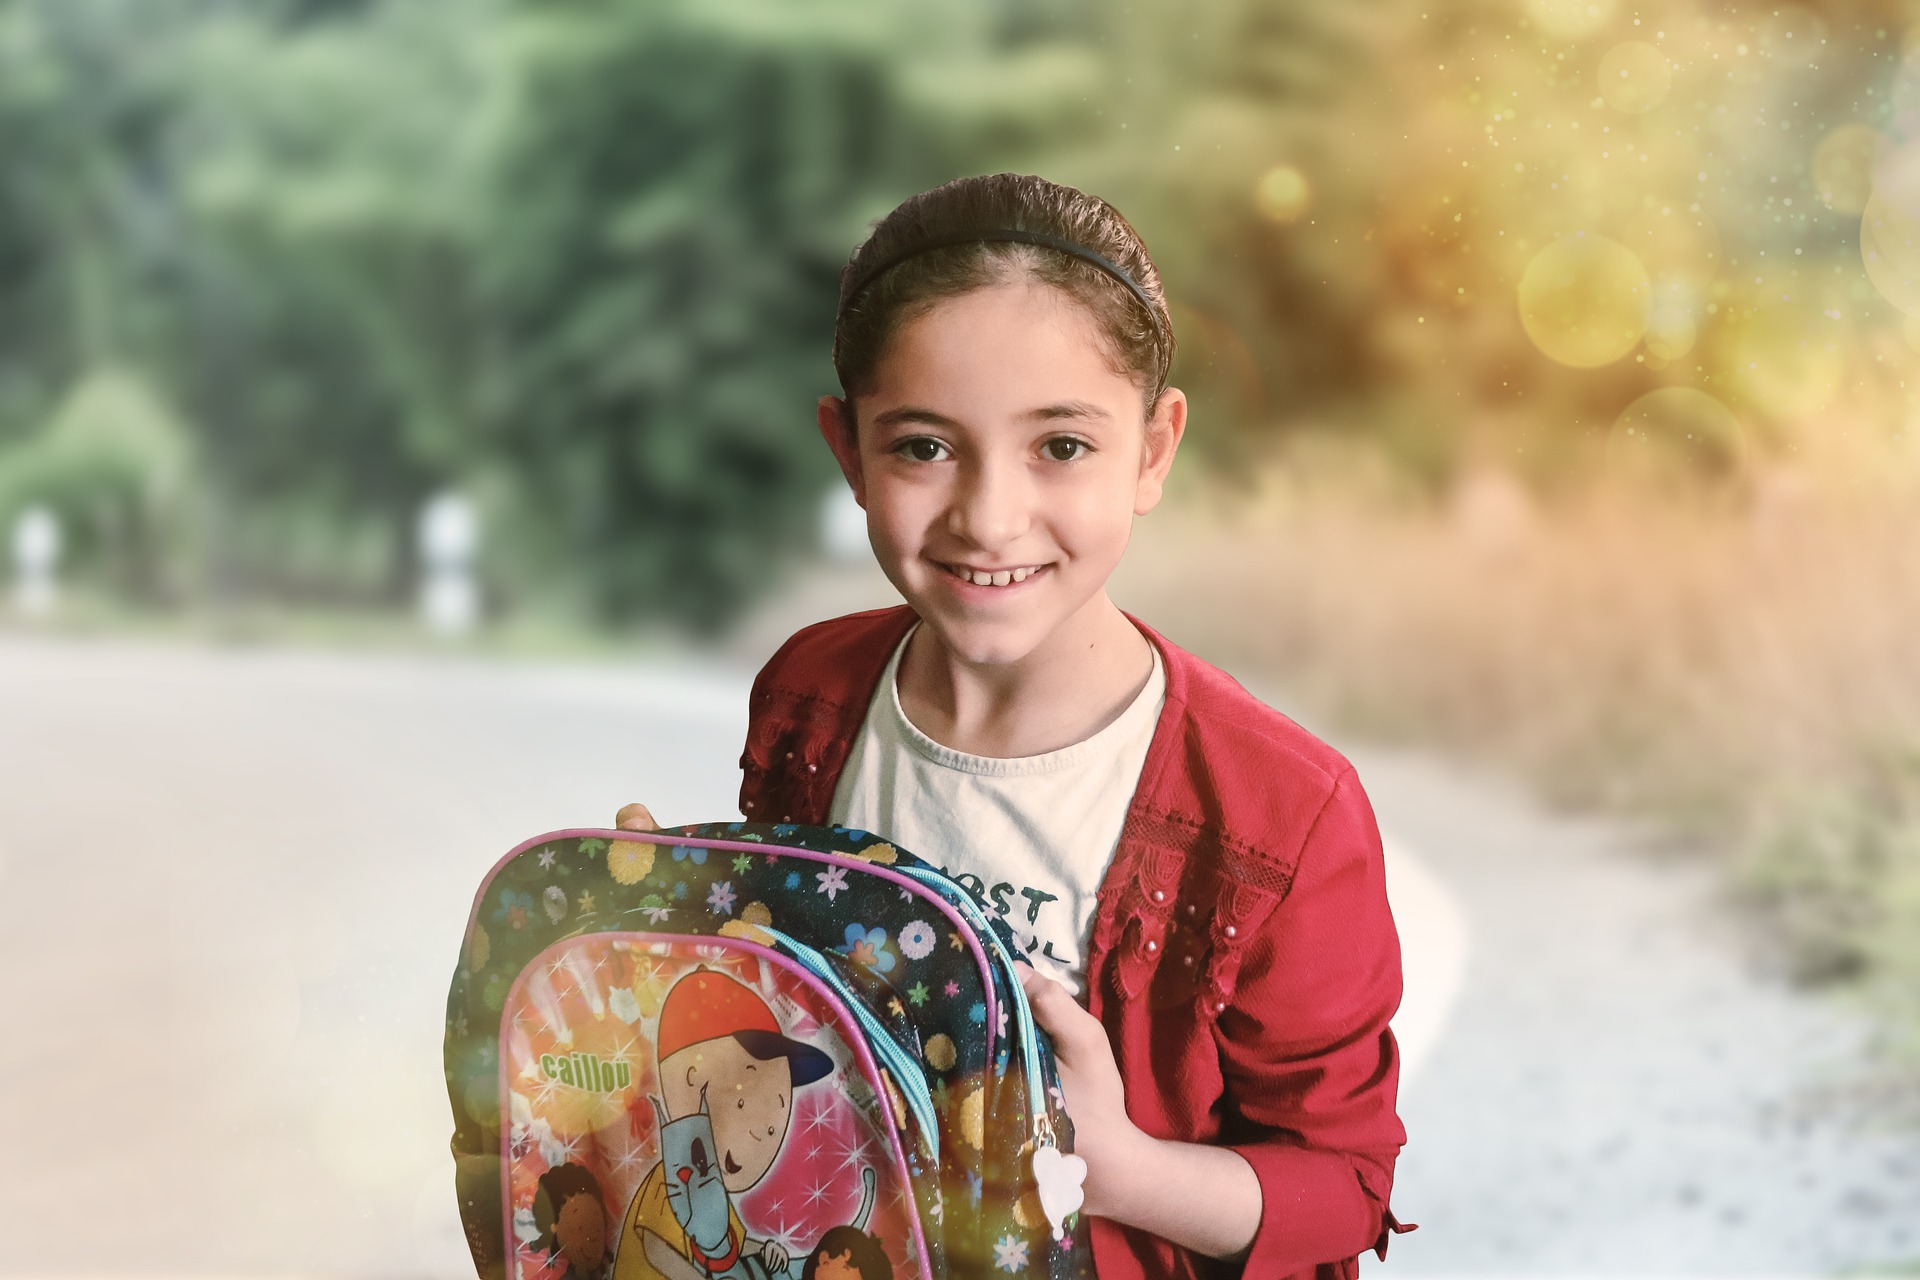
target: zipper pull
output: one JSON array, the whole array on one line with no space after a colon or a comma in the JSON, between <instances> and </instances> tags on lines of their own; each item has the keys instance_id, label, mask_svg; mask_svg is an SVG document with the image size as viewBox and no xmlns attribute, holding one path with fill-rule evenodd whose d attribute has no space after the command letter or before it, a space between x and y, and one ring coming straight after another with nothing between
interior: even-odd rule
<instances>
[{"instance_id":1,"label":"zipper pull","mask_svg":"<svg viewBox=\"0 0 1920 1280\"><path fill-rule=\"evenodd\" d=\"M1082 1157L1062 1153L1056 1145L1050 1121L1044 1115L1036 1118L1034 1125L1034 1149L1031 1159L1031 1171L1036 1185L1041 1208L1056 1237L1064 1235L1066 1221L1083 1206L1087 1165Z\"/></svg>"}]
</instances>

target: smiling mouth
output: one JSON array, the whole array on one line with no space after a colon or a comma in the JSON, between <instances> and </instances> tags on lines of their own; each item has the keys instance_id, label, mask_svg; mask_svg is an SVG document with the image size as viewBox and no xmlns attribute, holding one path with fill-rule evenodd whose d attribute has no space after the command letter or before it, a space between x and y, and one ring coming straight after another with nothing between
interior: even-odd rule
<instances>
[{"instance_id":1,"label":"smiling mouth","mask_svg":"<svg viewBox=\"0 0 1920 1280\"><path fill-rule=\"evenodd\" d=\"M937 561L948 574L974 585L988 587L1004 587L1023 582L1046 571L1049 565L1024 566L1018 568L992 571L979 570Z\"/></svg>"},{"instance_id":2,"label":"smiling mouth","mask_svg":"<svg viewBox=\"0 0 1920 1280\"><path fill-rule=\"evenodd\" d=\"M741 1172L741 1168L735 1160L730 1151L724 1152L722 1166L727 1174L736 1175Z\"/></svg>"}]
</instances>

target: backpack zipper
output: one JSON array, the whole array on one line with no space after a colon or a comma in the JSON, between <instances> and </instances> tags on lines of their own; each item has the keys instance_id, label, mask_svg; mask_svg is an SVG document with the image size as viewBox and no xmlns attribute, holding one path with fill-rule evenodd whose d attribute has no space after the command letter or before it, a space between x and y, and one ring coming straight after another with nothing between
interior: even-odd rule
<instances>
[{"instance_id":1,"label":"backpack zipper","mask_svg":"<svg viewBox=\"0 0 1920 1280\"><path fill-rule=\"evenodd\" d=\"M978 904L954 882L939 873L922 868L899 867L901 873L912 877L938 892L942 887L951 887L956 897L949 900L968 918L970 924L1007 975L1014 1026L1028 1083L1030 1116L1036 1148L1054 1145L1054 1136L1047 1107L1036 1028L1028 1001L1014 965L1016 960L999 939Z\"/></svg>"},{"instance_id":2,"label":"backpack zipper","mask_svg":"<svg viewBox=\"0 0 1920 1280\"><path fill-rule=\"evenodd\" d=\"M873 1052L893 1075L908 1106L922 1130L936 1165L939 1158L939 1134L934 1104L922 1070L893 1039L887 1029L850 988L820 952L777 929L764 925L758 927L788 950L794 960L823 982L841 1001L859 1024Z\"/></svg>"},{"instance_id":3,"label":"backpack zipper","mask_svg":"<svg viewBox=\"0 0 1920 1280\"><path fill-rule=\"evenodd\" d=\"M610 841L617 839L671 846L675 845L794 858L856 869L911 886L917 884L931 891L923 896L955 925L973 924L979 916L967 913L939 890L942 884L954 889L967 908L974 904L949 881L924 877L924 868L879 864L848 854L825 852L771 842L685 836L660 831L646 832L598 828L569 828L552 831L521 842L492 865L475 894L465 933L470 934L478 922L481 906L496 876L524 852L561 840L588 838ZM972 935L978 927L961 931L982 977L987 1008L986 1031L988 1062L994 1059L998 1028L997 998L990 959L981 942Z\"/></svg>"}]
</instances>

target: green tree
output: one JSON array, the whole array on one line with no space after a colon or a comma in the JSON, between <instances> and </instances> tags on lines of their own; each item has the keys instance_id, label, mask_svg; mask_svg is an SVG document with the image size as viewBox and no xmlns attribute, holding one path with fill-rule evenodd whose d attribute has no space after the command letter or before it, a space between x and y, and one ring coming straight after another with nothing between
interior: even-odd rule
<instances>
[{"instance_id":1,"label":"green tree","mask_svg":"<svg viewBox=\"0 0 1920 1280\"><path fill-rule=\"evenodd\" d=\"M470 295L469 240L477 127L488 97L482 47L486 4L452 0L436 5L301 6L204 18L178 69L191 91L172 122L171 156L180 217L162 297L172 321L155 345L204 441L215 519L216 573L225 589L398 600L411 579L411 525L424 497L480 465L470 433L471 356L477 325Z\"/></svg>"},{"instance_id":2,"label":"green tree","mask_svg":"<svg viewBox=\"0 0 1920 1280\"><path fill-rule=\"evenodd\" d=\"M838 274L903 146L878 44L862 31L859 5L719 5L628 0L597 5L526 5L505 32L512 84L478 249L489 326L489 440L512 461L528 508L516 526L551 562L590 565L590 606L604 618L659 613L716 625L774 573L786 548L807 535L832 463L811 429L811 401L833 385L828 352Z\"/></svg>"}]
</instances>

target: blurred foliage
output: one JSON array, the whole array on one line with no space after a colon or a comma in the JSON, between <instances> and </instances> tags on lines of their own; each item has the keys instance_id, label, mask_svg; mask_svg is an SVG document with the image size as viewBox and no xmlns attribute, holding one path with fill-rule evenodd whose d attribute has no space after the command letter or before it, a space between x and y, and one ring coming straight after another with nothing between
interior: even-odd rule
<instances>
[{"instance_id":1,"label":"blurred foliage","mask_svg":"<svg viewBox=\"0 0 1920 1280\"><path fill-rule=\"evenodd\" d=\"M1905 430L1908 307L1920 313L1920 204L1906 159L1919 84L1903 57L1906 12L1896 0L1810 5L1683 2L1641 12L1613 0L1096 3L787 0L0 0L0 502L53 504L78 528L132 498L83 498L89 466L54 436L87 387L125 387L181 437L166 507L114 518L142 535L78 537L79 568L157 599L269 598L399 604L417 579L414 521L428 496L459 488L484 508L488 589L495 608L722 623L806 543L832 467L810 428L812 398L834 387L827 358L837 270L868 224L907 194L957 174L1011 168L1044 173L1107 195L1144 231L1168 282L1182 348L1175 378L1194 395L1193 454L1233 478L1305 425L1362 433L1431 492L1490 460L1546 490L1637 468L1737 487L1758 464L1798 454L1811 432Z\"/></svg>"},{"instance_id":2,"label":"blurred foliage","mask_svg":"<svg viewBox=\"0 0 1920 1280\"><path fill-rule=\"evenodd\" d=\"M184 595L189 585L171 577L182 565L164 555L166 548L191 545L195 532L193 444L182 423L139 377L102 367L90 373L55 409L41 434L0 451L0 515L11 516L38 502L65 513L68 534L78 536L77 552L110 565L118 575L112 585L127 599L146 604L170 602Z\"/></svg>"},{"instance_id":3,"label":"blurred foliage","mask_svg":"<svg viewBox=\"0 0 1920 1280\"><path fill-rule=\"evenodd\" d=\"M498 51L511 92L497 119L476 271L486 329L485 448L512 466L524 504L514 524L525 547L596 567L588 588L599 613L654 608L715 625L776 567L776 546L804 535L832 468L808 430L809 393L831 382L823 338L831 332L838 273L875 178L902 141L875 49L857 36L857 9L820 7L803 23L772 7L756 13L706 4L531 6L502 26Z\"/></svg>"}]
</instances>

